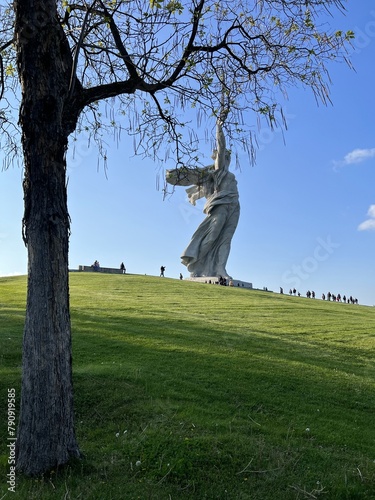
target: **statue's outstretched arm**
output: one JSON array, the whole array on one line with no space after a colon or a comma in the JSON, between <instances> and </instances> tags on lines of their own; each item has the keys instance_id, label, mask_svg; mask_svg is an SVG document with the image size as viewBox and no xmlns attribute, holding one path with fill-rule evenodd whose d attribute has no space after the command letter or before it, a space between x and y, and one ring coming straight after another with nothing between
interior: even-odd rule
<instances>
[{"instance_id":1,"label":"statue's outstretched arm","mask_svg":"<svg viewBox=\"0 0 375 500\"><path fill-rule=\"evenodd\" d=\"M202 168L197 167L193 168L182 167L166 171L166 180L169 184L182 186L201 185L204 183L207 173L211 170L213 166L209 164L209 166Z\"/></svg>"}]
</instances>

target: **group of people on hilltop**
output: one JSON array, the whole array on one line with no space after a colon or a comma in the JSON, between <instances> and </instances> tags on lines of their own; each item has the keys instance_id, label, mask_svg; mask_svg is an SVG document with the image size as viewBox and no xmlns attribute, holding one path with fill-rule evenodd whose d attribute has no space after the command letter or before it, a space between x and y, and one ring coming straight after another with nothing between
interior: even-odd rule
<instances>
[{"instance_id":1,"label":"group of people on hilltop","mask_svg":"<svg viewBox=\"0 0 375 500\"><path fill-rule=\"evenodd\" d=\"M292 289L289 290L289 294L291 295L293 295L291 294L300 296L301 295L299 291L297 295L297 291L294 287L293 291ZM284 294L284 291L282 287L280 287L280 294ZM267 287L262 288L266 291L268 291Z\"/></svg>"},{"instance_id":2,"label":"group of people on hilltop","mask_svg":"<svg viewBox=\"0 0 375 500\"><path fill-rule=\"evenodd\" d=\"M321 297L323 301L324 300L347 303L358 304L358 299L351 296L347 299L346 295L341 296L341 294L336 294L338 295L333 294L329 291L326 296L323 292ZM306 293L306 297L309 298L315 298L316 296L315 291L310 291L309 289ZM294 288L289 290L289 295L294 295L294 296L298 295L299 297L301 296L300 292L297 292L296 288ZM280 287L280 294L283 294L284 292L282 287Z\"/></svg>"},{"instance_id":3,"label":"group of people on hilltop","mask_svg":"<svg viewBox=\"0 0 375 500\"><path fill-rule=\"evenodd\" d=\"M358 299L351 296L347 299L346 295L341 296L341 294L334 295L329 292L328 291L327 298L323 292L322 296L322 300L326 300L330 301L347 303L358 304Z\"/></svg>"}]
</instances>

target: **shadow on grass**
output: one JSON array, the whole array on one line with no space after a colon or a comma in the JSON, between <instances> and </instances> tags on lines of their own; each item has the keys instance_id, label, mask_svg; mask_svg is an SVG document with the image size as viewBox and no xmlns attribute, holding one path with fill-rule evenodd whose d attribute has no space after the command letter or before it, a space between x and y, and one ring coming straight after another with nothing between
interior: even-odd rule
<instances>
[{"instance_id":1,"label":"shadow on grass","mask_svg":"<svg viewBox=\"0 0 375 500\"><path fill-rule=\"evenodd\" d=\"M226 492L229 498L272 499L275 490L287 498L304 498L301 492L319 491L315 484L324 484L324 491L337 495L329 498L356 498L356 490L364 496L374 485L373 445L375 441L375 429L369 425L375 410L373 366L365 369L359 361L354 364L345 347L298 339L283 338L260 331L226 332L209 324L203 326L199 320L164 324L153 318L129 318L125 323L122 315L104 321L98 316L93 324L89 315L80 313L74 315L74 345L77 430L89 461L100 470L105 467L116 475L125 470L129 480L163 486L175 494L195 498L225 498ZM371 357L365 349L360 349L360 355L367 360ZM352 489L351 496L344 496Z\"/></svg>"}]
</instances>

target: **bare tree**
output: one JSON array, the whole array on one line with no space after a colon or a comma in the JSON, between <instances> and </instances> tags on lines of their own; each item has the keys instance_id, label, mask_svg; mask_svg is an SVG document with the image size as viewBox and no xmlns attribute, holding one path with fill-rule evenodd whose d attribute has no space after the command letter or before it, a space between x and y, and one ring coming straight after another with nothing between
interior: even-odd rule
<instances>
[{"instance_id":1,"label":"bare tree","mask_svg":"<svg viewBox=\"0 0 375 500\"><path fill-rule=\"evenodd\" d=\"M175 163L187 163L197 155L195 137L184 118L188 110L195 108L199 116L217 115L225 87L226 135L246 146L252 144L249 112L266 118L271 126L282 120L282 111L279 106L280 97L290 85L301 84L310 88L318 100L325 103L329 100L329 78L326 66L332 59L345 60L344 46L354 34L330 30L327 20L332 9L344 10L341 0L180 0L93 0L89 1L15 0L1 16L0 37L0 94L2 107L0 118L6 144L13 151L18 145L9 129L13 96L8 94L20 90L19 122L24 166L24 200L23 237L28 250L28 286L26 318L24 332L21 403L17 445L17 469L29 475L39 475L80 455L74 428L68 269L69 220L66 185L66 156L69 136L86 125L99 143L105 122L99 102L113 98L121 120L109 120L105 125L122 127L134 135L136 152L162 158L161 151L174 158Z\"/></svg>"}]
</instances>

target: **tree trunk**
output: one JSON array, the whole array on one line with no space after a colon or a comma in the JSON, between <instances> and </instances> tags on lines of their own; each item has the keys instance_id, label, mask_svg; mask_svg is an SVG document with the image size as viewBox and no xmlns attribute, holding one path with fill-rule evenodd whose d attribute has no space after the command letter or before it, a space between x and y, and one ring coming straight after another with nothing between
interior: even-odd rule
<instances>
[{"instance_id":1,"label":"tree trunk","mask_svg":"<svg viewBox=\"0 0 375 500\"><path fill-rule=\"evenodd\" d=\"M69 131L64 118L69 97L70 70L72 66L69 48L57 19L55 2L51 0L16 0L16 42L20 80L22 89L22 102L20 114L25 173L24 182L25 213L24 218L24 237L28 250L28 285L26 319L24 328L21 401L17 441L17 469L29 475L39 475L68 462L70 457L80 455L74 429L70 315L69 310L68 265L69 216L67 206L66 179L66 153Z\"/></svg>"}]
</instances>

